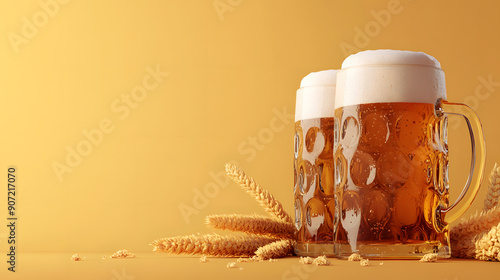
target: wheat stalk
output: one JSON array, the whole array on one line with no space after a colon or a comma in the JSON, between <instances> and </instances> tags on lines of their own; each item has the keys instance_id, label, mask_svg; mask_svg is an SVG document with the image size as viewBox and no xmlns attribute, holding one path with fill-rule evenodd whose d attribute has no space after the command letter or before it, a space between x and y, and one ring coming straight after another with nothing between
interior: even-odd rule
<instances>
[{"instance_id":1,"label":"wheat stalk","mask_svg":"<svg viewBox=\"0 0 500 280\"><path fill-rule=\"evenodd\" d=\"M283 238L293 238L295 228L292 224L273 218L266 217L259 215L223 214L225 215L210 215L206 217L205 222L206 224L215 229L229 230L234 231L239 231L252 234L267 235L267 236Z\"/></svg>"},{"instance_id":2,"label":"wheat stalk","mask_svg":"<svg viewBox=\"0 0 500 280\"><path fill-rule=\"evenodd\" d=\"M231 235L223 236L215 234L199 234L195 235L190 235L165 238L154 241L150 244L154 247L153 251L177 254L201 254L211 256L231 257L252 256L256 250L260 247L275 241L277 239L271 237L252 235L241 236Z\"/></svg>"},{"instance_id":3,"label":"wheat stalk","mask_svg":"<svg viewBox=\"0 0 500 280\"><path fill-rule=\"evenodd\" d=\"M490 175L489 182L490 182L484 203L484 210L486 211L497 205L499 201L500 195L500 167L496 162L495 165Z\"/></svg>"},{"instance_id":4,"label":"wheat stalk","mask_svg":"<svg viewBox=\"0 0 500 280\"><path fill-rule=\"evenodd\" d=\"M261 247L255 252L255 255L263 260L280 258L285 257L294 253L292 241L289 239L282 239L284 240L279 240Z\"/></svg>"},{"instance_id":5,"label":"wheat stalk","mask_svg":"<svg viewBox=\"0 0 500 280\"><path fill-rule=\"evenodd\" d=\"M477 236L490 229L500 222L500 207L496 206L487 211L482 211L481 213L472 215L468 219L464 219L456 226L451 229L450 236L450 240L452 251L452 256L462 258L475 258L475 241L477 240Z\"/></svg>"},{"instance_id":6,"label":"wheat stalk","mask_svg":"<svg viewBox=\"0 0 500 280\"><path fill-rule=\"evenodd\" d=\"M290 217L286 212L283 207L281 203L274 198L268 191L264 189L258 184L254 181L254 179L248 176L241 170L237 166L227 163L225 166L226 172L230 178L238 184L248 193L259 202L260 205L269 213L279 219L284 221L288 223L292 223L292 219Z\"/></svg>"}]
</instances>

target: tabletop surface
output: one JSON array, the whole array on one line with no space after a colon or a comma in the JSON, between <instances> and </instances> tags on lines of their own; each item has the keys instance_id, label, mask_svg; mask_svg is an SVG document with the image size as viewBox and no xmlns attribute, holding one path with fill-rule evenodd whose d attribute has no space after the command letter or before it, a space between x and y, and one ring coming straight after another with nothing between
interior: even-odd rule
<instances>
[{"instance_id":1,"label":"tabletop surface","mask_svg":"<svg viewBox=\"0 0 500 280\"><path fill-rule=\"evenodd\" d=\"M362 279L438 279L442 280L477 279L500 279L500 263L473 260L453 259L438 260L434 263L423 263L416 260L372 260L370 266L364 267L357 262L351 262L330 257L331 266L318 266L301 264L298 257L288 257L272 262L267 261L239 263L236 258L207 258L208 262L202 263L199 256L180 256L149 252L137 253L135 258L125 259L103 259L103 255L110 255L110 252L78 253L86 259L79 261L71 260L72 252L59 253L19 253L15 273L8 271L6 265L2 265L0 279L95 279L118 280L163 279L286 279L293 280L316 279ZM226 268L229 262L236 262L236 268Z\"/></svg>"}]
</instances>

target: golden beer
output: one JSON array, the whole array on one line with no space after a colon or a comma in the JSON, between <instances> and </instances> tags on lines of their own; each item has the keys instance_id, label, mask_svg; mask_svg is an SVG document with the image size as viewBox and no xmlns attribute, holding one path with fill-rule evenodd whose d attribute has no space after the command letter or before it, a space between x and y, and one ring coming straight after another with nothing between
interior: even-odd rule
<instances>
[{"instance_id":1,"label":"golden beer","mask_svg":"<svg viewBox=\"0 0 500 280\"><path fill-rule=\"evenodd\" d=\"M339 122L340 132L337 141L335 160L337 164L337 195L341 201L340 221L335 240L340 247L349 243L349 239L356 238L358 246L365 244L419 244L424 243L430 248L447 243L448 229L439 219L435 219L436 208L440 205L448 208L448 151L446 135L446 116L436 117L433 104L417 103L378 103L355 105L339 108L335 112L335 117Z\"/></svg>"},{"instance_id":2,"label":"golden beer","mask_svg":"<svg viewBox=\"0 0 500 280\"><path fill-rule=\"evenodd\" d=\"M297 241L302 242L333 242L333 228L335 212L333 169L333 118L318 118L296 121L295 126L296 131L295 140L294 181L295 214L298 231Z\"/></svg>"},{"instance_id":3,"label":"golden beer","mask_svg":"<svg viewBox=\"0 0 500 280\"><path fill-rule=\"evenodd\" d=\"M428 253L437 253L439 258L450 257L449 224L463 214L471 204L479 188L484 170L485 154L481 125L475 113L466 105L447 102L444 73L439 62L433 57L421 52L386 50L376 50L357 53L345 59L337 75L334 122L334 161L335 195L338 217L334 232L335 254L345 259L353 253L357 253L366 258L419 258ZM469 177L460 195L453 203L449 203L447 120L449 114L463 116L467 122L471 141L472 158Z\"/></svg>"},{"instance_id":4,"label":"golden beer","mask_svg":"<svg viewBox=\"0 0 500 280\"><path fill-rule=\"evenodd\" d=\"M336 213L336 208L334 196L333 136L334 132L333 104L335 89L336 70L326 70L307 75L301 82L301 87L297 92L294 145L294 191L295 223L297 231L295 250L296 254L303 256L333 255L333 236Z\"/></svg>"}]
</instances>

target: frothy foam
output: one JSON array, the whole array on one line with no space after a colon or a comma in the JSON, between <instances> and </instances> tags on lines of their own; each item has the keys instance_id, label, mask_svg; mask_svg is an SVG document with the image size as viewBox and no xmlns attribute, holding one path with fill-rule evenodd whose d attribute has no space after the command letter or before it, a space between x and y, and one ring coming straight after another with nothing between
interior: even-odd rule
<instances>
[{"instance_id":1,"label":"frothy foam","mask_svg":"<svg viewBox=\"0 0 500 280\"><path fill-rule=\"evenodd\" d=\"M433 57L422 52L390 50L373 50L360 52L345 59L337 76L337 90L335 100L335 108L359 104L389 102L435 103L440 98L446 99L445 77L439 62Z\"/></svg>"},{"instance_id":2,"label":"frothy foam","mask_svg":"<svg viewBox=\"0 0 500 280\"><path fill-rule=\"evenodd\" d=\"M337 74L337 70L323 70L325 71L313 72L304 77L301 82L300 87L297 91L296 98L295 121L307 119L333 117L334 113L334 106Z\"/></svg>"},{"instance_id":3,"label":"frothy foam","mask_svg":"<svg viewBox=\"0 0 500 280\"><path fill-rule=\"evenodd\" d=\"M310 73L304 77L301 81L300 86L301 88L309 86L335 86L336 84L336 76L337 70L322 70L324 71L312 72Z\"/></svg>"},{"instance_id":4,"label":"frothy foam","mask_svg":"<svg viewBox=\"0 0 500 280\"><path fill-rule=\"evenodd\" d=\"M350 67L372 65L415 65L432 66L440 69L441 67L439 61L433 57L422 52L406 51L382 49L383 50L368 50L357 53L346 58L342 64L342 69Z\"/></svg>"}]
</instances>

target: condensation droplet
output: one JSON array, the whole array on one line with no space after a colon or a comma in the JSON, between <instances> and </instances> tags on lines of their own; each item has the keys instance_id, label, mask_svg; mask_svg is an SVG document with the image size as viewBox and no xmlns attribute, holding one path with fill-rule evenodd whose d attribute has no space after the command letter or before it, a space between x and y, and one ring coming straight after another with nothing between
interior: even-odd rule
<instances>
[{"instance_id":1,"label":"condensation droplet","mask_svg":"<svg viewBox=\"0 0 500 280\"><path fill-rule=\"evenodd\" d=\"M363 142L373 147L378 147L382 145L388 141L390 134L389 126L389 122L387 118L384 114L384 112L373 112L363 117L362 122L362 134L361 138Z\"/></svg>"},{"instance_id":2,"label":"condensation droplet","mask_svg":"<svg viewBox=\"0 0 500 280\"><path fill-rule=\"evenodd\" d=\"M363 212L364 218L369 227L372 232L377 235L381 232L391 216L390 203L387 194L381 189L374 188L369 192L363 196Z\"/></svg>"},{"instance_id":3,"label":"condensation droplet","mask_svg":"<svg viewBox=\"0 0 500 280\"><path fill-rule=\"evenodd\" d=\"M319 228L324 221L325 214L324 211L325 210L324 203L319 199L315 197L313 197L307 202L306 209L306 225L308 230L312 236L316 235Z\"/></svg>"},{"instance_id":4,"label":"condensation droplet","mask_svg":"<svg viewBox=\"0 0 500 280\"><path fill-rule=\"evenodd\" d=\"M394 190L402 186L406 181L409 177L412 171L411 167L410 160L407 156L397 149L394 149L381 154L377 162L377 179L381 186L387 190Z\"/></svg>"},{"instance_id":5,"label":"condensation droplet","mask_svg":"<svg viewBox=\"0 0 500 280\"><path fill-rule=\"evenodd\" d=\"M302 220L301 213L301 204L299 200L296 200L295 203L295 225L297 230L300 230L302 224L301 221Z\"/></svg>"},{"instance_id":6,"label":"condensation droplet","mask_svg":"<svg viewBox=\"0 0 500 280\"><path fill-rule=\"evenodd\" d=\"M358 144L359 134L359 125L357 119L352 116L348 116L344 121L343 126L342 124L341 142L344 146L349 148L353 148Z\"/></svg>"},{"instance_id":7,"label":"condensation droplet","mask_svg":"<svg viewBox=\"0 0 500 280\"><path fill-rule=\"evenodd\" d=\"M373 183L376 175L376 162L371 155L358 149L354 154L350 166L350 175L353 182L356 186L361 187L365 187Z\"/></svg>"},{"instance_id":8,"label":"condensation droplet","mask_svg":"<svg viewBox=\"0 0 500 280\"><path fill-rule=\"evenodd\" d=\"M300 141L298 133L296 131L294 138L294 158L296 159L298 158L299 150L299 143L300 145L299 141Z\"/></svg>"}]
</instances>

